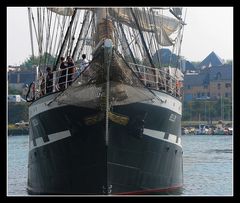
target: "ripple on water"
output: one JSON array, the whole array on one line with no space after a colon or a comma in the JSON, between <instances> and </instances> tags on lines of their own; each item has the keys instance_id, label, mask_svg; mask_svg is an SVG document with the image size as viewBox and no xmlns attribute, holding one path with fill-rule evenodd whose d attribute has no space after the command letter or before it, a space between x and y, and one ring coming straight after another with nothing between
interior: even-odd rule
<instances>
[{"instance_id":1,"label":"ripple on water","mask_svg":"<svg viewBox=\"0 0 240 203\"><path fill-rule=\"evenodd\" d=\"M232 136L182 136L183 155L184 185L182 196L201 196L208 195L206 196L218 195L231 196L233 191L232 182L232 158L233 154L232 145ZM28 136L12 136L8 141L8 195L18 195L23 196L27 195L26 187L27 183L27 178L28 140Z\"/></svg>"}]
</instances>

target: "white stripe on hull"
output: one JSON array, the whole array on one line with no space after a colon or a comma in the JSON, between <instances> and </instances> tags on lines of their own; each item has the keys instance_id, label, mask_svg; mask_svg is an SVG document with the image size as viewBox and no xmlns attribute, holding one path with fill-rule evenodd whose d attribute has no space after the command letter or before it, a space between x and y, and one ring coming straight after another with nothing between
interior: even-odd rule
<instances>
[{"instance_id":1,"label":"white stripe on hull","mask_svg":"<svg viewBox=\"0 0 240 203\"><path fill-rule=\"evenodd\" d=\"M177 136L172 134L169 134L168 138L166 139L164 139L165 133L166 132L154 130L144 128L144 130L143 134L144 134L151 137L158 139L160 139L164 141L172 143L180 146L181 147L182 147L181 143L181 139L179 136L178 141L179 142L175 142L177 141Z\"/></svg>"},{"instance_id":2,"label":"white stripe on hull","mask_svg":"<svg viewBox=\"0 0 240 203\"><path fill-rule=\"evenodd\" d=\"M30 150L46 145L52 143L63 139L67 137L71 136L71 134L69 130L65 131L59 132L58 133L50 134L48 136L49 140L48 142L44 142L42 138L43 137L40 137L35 139L36 143L36 146L34 146L32 141L31 140L30 146Z\"/></svg>"},{"instance_id":3,"label":"white stripe on hull","mask_svg":"<svg viewBox=\"0 0 240 203\"><path fill-rule=\"evenodd\" d=\"M71 134L69 130L65 131L59 132L58 133L50 134L48 136L50 141L48 142L54 142L67 137L71 136Z\"/></svg>"},{"instance_id":4,"label":"white stripe on hull","mask_svg":"<svg viewBox=\"0 0 240 203\"><path fill-rule=\"evenodd\" d=\"M67 137L71 136L71 134L69 130L65 131L59 132L58 133L50 134L48 136L49 140L48 142L44 142L42 138L42 137L37 138L35 139L36 143L36 146L33 145L33 141L30 142L30 150L46 145L63 139ZM143 133L148 136L155 138L178 145L181 147L181 139L179 136L178 141L179 142L175 142L177 141L177 136L172 134L169 134L168 138L164 140L165 132L153 130L148 129L144 128L144 132Z\"/></svg>"},{"instance_id":5,"label":"white stripe on hull","mask_svg":"<svg viewBox=\"0 0 240 203\"><path fill-rule=\"evenodd\" d=\"M39 137L35 139L36 143L37 146L41 146L44 145L44 141L43 141L42 137Z\"/></svg>"},{"instance_id":6,"label":"white stripe on hull","mask_svg":"<svg viewBox=\"0 0 240 203\"><path fill-rule=\"evenodd\" d=\"M167 94L159 91L154 91L153 89L153 91L157 96L159 98L149 101L141 102L144 103L151 104L153 105L158 106L169 109L180 115L182 115L182 102L178 100L174 97Z\"/></svg>"}]
</instances>

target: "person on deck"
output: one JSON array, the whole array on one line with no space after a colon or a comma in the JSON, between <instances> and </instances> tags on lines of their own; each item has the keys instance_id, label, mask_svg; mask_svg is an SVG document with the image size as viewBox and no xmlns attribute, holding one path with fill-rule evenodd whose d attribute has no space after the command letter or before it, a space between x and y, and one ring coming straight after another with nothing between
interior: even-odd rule
<instances>
[{"instance_id":1,"label":"person on deck","mask_svg":"<svg viewBox=\"0 0 240 203\"><path fill-rule=\"evenodd\" d=\"M75 70L74 63L71 57L69 55L67 58L68 75L68 86L72 84L73 78L73 74L74 76Z\"/></svg>"},{"instance_id":2,"label":"person on deck","mask_svg":"<svg viewBox=\"0 0 240 203\"><path fill-rule=\"evenodd\" d=\"M41 72L43 71L40 71L40 75L39 79L40 83L40 97L44 96L45 95L46 83L44 76L45 75Z\"/></svg>"},{"instance_id":3,"label":"person on deck","mask_svg":"<svg viewBox=\"0 0 240 203\"><path fill-rule=\"evenodd\" d=\"M64 62L65 58L63 57L61 57L60 60L61 61L60 64L61 74L59 80L59 84L60 90L64 90L66 86L65 87L66 81L66 73L67 65L65 61Z\"/></svg>"},{"instance_id":4,"label":"person on deck","mask_svg":"<svg viewBox=\"0 0 240 203\"><path fill-rule=\"evenodd\" d=\"M88 76L90 75L90 71L88 65L89 67L89 62L86 58L86 55L84 54L82 54L82 59L80 61L80 67L79 74L83 73L83 76L84 80L88 81L86 80L88 80Z\"/></svg>"},{"instance_id":5,"label":"person on deck","mask_svg":"<svg viewBox=\"0 0 240 203\"><path fill-rule=\"evenodd\" d=\"M47 73L46 80L46 93L49 93L53 91L53 74L50 67L47 67L46 69Z\"/></svg>"},{"instance_id":6,"label":"person on deck","mask_svg":"<svg viewBox=\"0 0 240 203\"><path fill-rule=\"evenodd\" d=\"M89 62L86 58L86 54L82 54L82 58L80 62L80 72L82 72L89 64Z\"/></svg>"}]
</instances>

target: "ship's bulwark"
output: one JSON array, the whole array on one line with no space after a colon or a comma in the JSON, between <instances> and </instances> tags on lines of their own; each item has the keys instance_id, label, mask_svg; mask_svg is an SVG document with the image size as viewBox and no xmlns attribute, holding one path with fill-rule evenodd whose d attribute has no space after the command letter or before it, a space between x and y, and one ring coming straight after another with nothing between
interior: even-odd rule
<instances>
[{"instance_id":1,"label":"ship's bulwark","mask_svg":"<svg viewBox=\"0 0 240 203\"><path fill-rule=\"evenodd\" d=\"M129 117L128 123L125 125L110 121L109 126L109 139L108 146L105 145L105 120L98 111L91 109L67 105L41 112L32 117L30 121L30 148L29 157L28 190L30 194L96 194L100 195L105 194L136 194L167 193L173 190L181 188L183 183L182 148L180 144L180 126L181 116L173 112L169 109L142 103L135 103L123 106L113 107L112 112ZM176 115L174 122L169 119L172 114ZM93 118L93 122L87 122L87 118Z\"/></svg>"}]
</instances>

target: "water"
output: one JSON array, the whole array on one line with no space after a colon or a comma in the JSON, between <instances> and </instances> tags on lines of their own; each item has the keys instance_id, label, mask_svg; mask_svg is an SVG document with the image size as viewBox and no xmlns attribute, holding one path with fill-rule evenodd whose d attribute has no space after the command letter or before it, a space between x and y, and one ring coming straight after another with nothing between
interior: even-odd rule
<instances>
[{"instance_id":1,"label":"water","mask_svg":"<svg viewBox=\"0 0 240 203\"><path fill-rule=\"evenodd\" d=\"M232 171L232 148L233 150L232 141L232 136L222 136L218 135L210 136L201 136L203 135L188 136L184 135L182 138L184 169L184 188L182 196L229 196L233 196ZM28 143L28 136L13 136L8 138L8 195L26 196L28 195L26 190L27 180Z\"/></svg>"},{"instance_id":2,"label":"water","mask_svg":"<svg viewBox=\"0 0 240 203\"><path fill-rule=\"evenodd\" d=\"M28 152L28 136L24 135L20 136L9 136L8 139L8 155L7 159L8 163L7 162L8 178L8 185L7 194L10 195L28 195L26 190L27 180L27 172Z\"/></svg>"},{"instance_id":3,"label":"water","mask_svg":"<svg viewBox=\"0 0 240 203\"><path fill-rule=\"evenodd\" d=\"M195 136L182 136L183 153L184 167L184 190L183 195L212 195L216 196L223 195L230 196L228 195L233 195L233 167L232 162L233 158L232 149L233 149L232 142L232 136L228 136L220 135L208 136L199 135Z\"/></svg>"}]
</instances>

